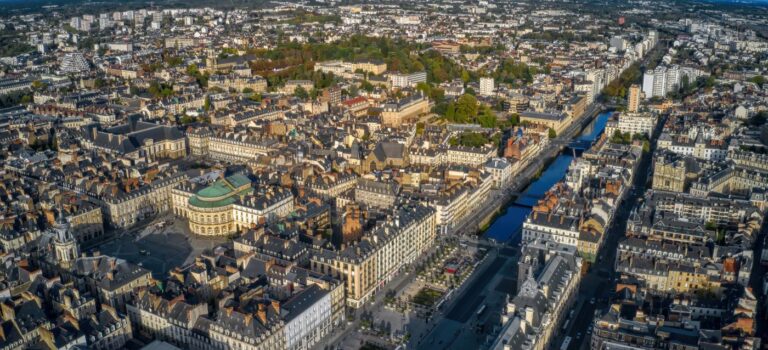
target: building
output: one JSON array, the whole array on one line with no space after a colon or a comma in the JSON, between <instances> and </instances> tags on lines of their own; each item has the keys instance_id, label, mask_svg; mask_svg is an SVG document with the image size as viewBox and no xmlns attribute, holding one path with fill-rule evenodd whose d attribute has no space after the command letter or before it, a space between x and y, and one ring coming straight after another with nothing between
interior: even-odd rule
<instances>
[{"instance_id":1,"label":"building","mask_svg":"<svg viewBox=\"0 0 768 350\"><path fill-rule=\"evenodd\" d=\"M479 167L492 158L497 156L497 151L495 147L489 146L474 147L464 146L452 146L447 149L446 156L446 162L450 164L465 165L473 167Z\"/></svg>"},{"instance_id":2,"label":"building","mask_svg":"<svg viewBox=\"0 0 768 350\"><path fill-rule=\"evenodd\" d=\"M433 245L436 237L436 219L434 209L418 204L411 203L391 210L387 220L378 223L372 230L365 232L360 240L347 245L338 250L321 250L311 258L311 267L313 271L323 274L329 274L344 281L348 307L359 308L366 304L384 285L398 274L401 268L413 262Z\"/></svg>"},{"instance_id":3,"label":"building","mask_svg":"<svg viewBox=\"0 0 768 350\"><path fill-rule=\"evenodd\" d=\"M669 152L658 152L659 154L654 158L653 169L652 188L655 190L677 192L686 192L690 184L696 177L698 166L697 162L690 157L685 157Z\"/></svg>"},{"instance_id":4,"label":"building","mask_svg":"<svg viewBox=\"0 0 768 350\"><path fill-rule=\"evenodd\" d=\"M307 92L310 92L314 87L314 83L309 80L288 80L280 90L281 93L286 94L294 94L296 90L300 87Z\"/></svg>"},{"instance_id":5,"label":"building","mask_svg":"<svg viewBox=\"0 0 768 350\"><path fill-rule=\"evenodd\" d=\"M66 273L71 273L76 287L81 290L86 290L96 297L99 303L113 308L122 314L126 309L126 303L132 301L134 288L150 286L154 282L150 271L139 266L117 258L102 255L96 256L80 257L73 264L73 268Z\"/></svg>"},{"instance_id":6,"label":"building","mask_svg":"<svg viewBox=\"0 0 768 350\"><path fill-rule=\"evenodd\" d=\"M521 113L520 114L520 122L527 122L536 125L538 125L553 129L559 135L570 125L571 121L565 114L555 113L543 113L526 111Z\"/></svg>"},{"instance_id":7,"label":"building","mask_svg":"<svg viewBox=\"0 0 768 350\"><path fill-rule=\"evenodd\" d=\"M148 184L134 188L126 192L118 192L116 188L113 192L106 193L94 198L101 206L108 223L113 227L125 228L130 227L141 221L159 214L168 212L172 209L171 194L171 190L178 184L185 180L188 176L185 172L180 172L164 178L157 179Z\"/></svg>"},{"instance_id":8,"label":"building","mask_svg":"<svg viewBox=\"0 0 768 350\"><path fill-rule=\"evenodd\" d=\"M568 246L577 247L580 235L579 231L580 225L578 218L556 213L541 213L535 210L526 218L523 224L522 235L523 242L533 241L539 239L544 239Z\"/></svg>"},{"instance_id":9,"label":"building","mask_svg":"<svg viewBox=\"0 0 768 350\"><path fill-rule=\"evenodd\" d=\"M59 71L64 74L70 74L85 73L90 71L90 65L83 55L83 54L76 52L72 53L68 53L63 56L60 62Z\"/></svg>"},{"instance_id":10,"label":"building","mask_svg":"<svg viewBox=\"0 0 768 350\"><path fill-rule=\"evenodd\" d=\"M227 75L221 75L217 74L210 77L208 81L208 88L218 88L224 91L229 91L233 90L239 92L248 91L258 93L265 92L267 89L267 82L264 78L256 76L252 77L248 77L231 73Z\"/></svg>"},{"instance_id":11,"label":"building","mask_svg":"<svg viewBox=\"0 0 768 350\"><path fill-rule=\"evenodd\" d=\"M144 159L150 161L161 159L177 159L186 156L186 138L176 127L141 121L134 115L128 123L119 125L102 130L97 129L95 125L88 125L84 127L85 147L123 156L127 158L139 160Z\"/></svg>"},{"instance_id":12,"label":"building","mask_svg":"<svg viewBox=\"0 0 768 350\"><path fill-rule=\"evenodd\" d=\"M398 73L393 73L389 74L388 78L392 87L396 88L415 87L419 83L427 81L427 76L426 72L416 72L408 74Z\"/></svg>"},{"instance_id":13,"label":"building","mask_svg":"<svg viewBox=\"0 0 768 350\"><path fill-rule=\"evenodd\" d=\"M357 184L355 190L355 201L366 205L385 209L393 206L400 191L400 185L395 182L381 182L362 178L357 181Z\"/></svg>"},{"instance_id":14,"label":"building","mask_svg":"<svg viewBox=\"0 0 768 350\"><path fill-rule=\"evenodd\" d=\"M399 100L386 103L382 106L381 120L383 125L393 127L400 127L402 124L413 120L420 115L428 113L430 109L429 99L421 93L416 93L405 98Z\"/></svg>"},{"instance_id":15,"label":"building","mask_svg":"<svg viewBox=\"0 0 768 350\"><path fill-rule=\"evenodd\" d=\"M622 133L622 134L627 133L631 135L639 134L642 135L651 136L656 126L657 118L654 114L646 113L616 113L610 121L606 124L605 134L612 136L616 130Z\"/></svg>"},{"instance_id":16,"label":"building","mask_svg":"<svg viewBox=\"0 0 768 350\"><path fill-rule=\"evenodd\" d=\"M636 113L639 111L641 96L641 91L642 93L641 87L637 84L632 84L629 89L628 94L628 101L627 112L632 113Z\"/></svg>"},{"instance_id":17,"label":"building","mask_svg":"<svg viewBox=\"0 0 768 350\"><path fill-rule=\"evenodd\" d=\"M550 348L550 343L560 329L561 323L567 316L576 296L580 282L582 261L576 254L575 248L540 239L523 244L518 271L518 294L508 296L506 305L502 313L502 327L500 333L489 348L496 350L513 350L521 349L541 350Z\"/></svg>"},{"instance_id":18,"label":"building","mask_svg":"<svg viewBox=\"0 0 768 350\"><path fill-rule=\"evenodd\" d=\"M185 183L173 189L173 211L175 215L188 219L191 232L203 236L226 236L244 229L250 228L265 222L272 222L286 216L293 211L293 196L289 190L275 186L254 186L252 182L247 176L240 174L235 174L227 177L220 178L209 184L197 179Z\"/></svg>"},{"instance_id":19,"label":"building","mask_svg":"<svg viewBox=\"0 0 768 350\"><path fill-rule=\"evenodd\" d=\"M479 92L481 96L492 96L494 93L495 88L494 83L494 79L491 77L482 77L480 78L479 87Z\"/></svg>"},{"instance_id":20,"label":"building","mask_svg":"<svg viewBox=\"0 0 768 350\"><path fill-rule=\"evenodd\" d=\"M485 171L491 174L493 183L493 188L498 189L503 189L508 186L512 178L513 173L516 173L519 161L515 159L502 158L494 157L485 162Z\"/></svg>"},{"instance_id":21,"label":"building","mask_svg":"<svg viewBox=\"0 0 768 350\"><path fill-rule=\"evenodd\" d=\"M206 334L196 331L195 326L206 321L200 318L208 315L208 308L206 303L195 303L187 301L182 294L173 299L167 299L162 296L151 293L147 288L140 288L135 292L136 296L132 302L127 305L127 313L135 331L140 334L165 341L181 348L194 350L213 349L222 349L218 344L214 344Z\"/></svg>"}]
</instances>

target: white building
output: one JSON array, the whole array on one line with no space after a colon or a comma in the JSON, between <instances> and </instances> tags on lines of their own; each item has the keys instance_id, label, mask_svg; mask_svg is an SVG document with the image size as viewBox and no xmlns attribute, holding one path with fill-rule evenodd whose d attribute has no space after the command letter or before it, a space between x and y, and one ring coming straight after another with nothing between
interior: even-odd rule
<instances>
[{"instance_id":1,"label":"white building","mask_svg":"<svg viewBox=\"0 0 768 350\"><path fill-rule=\"evenodd\" d=\"M492 96L495 90L494 79L490 77L482 77L481 79L480 77L479 91L480 95L485 96Z\"/></svg>"},{"instance_id":2,"label":"white building","mask_svg":"<svg viewBox=\"0 0 768 350\"><path fill-rule=\"evenodd\" d=\"M79 73L86 72L90 71L90 66L88 62L82 54L77 52L67 54L61 59L59 70L63 73Z\"/></svg>"},{"instance_id":3,"label":"white building","mask_svg":"<svg viewBox=\"0 0 768 350\"><path fill-rule=\"evenodd\" d=\"M493 187L497 189L506 187L510 182L513 172L513 163L519 163L515 160L511 161L506 158L495 157L488 160L485 164L485 170L491 174L491 178L493 183Z\"/></svg>"},{"instance_id":4,"label":"white building","mask_svg":"<svg viewBox=\"0 0 768 350\"><path fill-rule=\"evenodd\" d=\"M640 113L621 113L615 122L610 121L606 127L606 134L610 136L617 130L623 133L628 133L632 135L637 134L645 134L650 136L656 124L657 120L656 116L652 114Z\"/></svg>"},{"instance_id":5,"label":"white building","mask_svg":"<svg viewBox=\"0 0 768 350\"><path fill-rule=\"evenodd\" d=\"M391 84L393 88L397 88L412 87L416 86L418 83L427 81L427 77L426 72L416 72L409 74L395 73L389 74L389 79Z\"/></svg>"},{"instance_id":6,"label":"white building","mask_svg":"<svg viewBox=\"0 0 768 350\"><path fill-rule=\"evenodd\" d=\"M496 155L496 147L486 147L488 146L478 147L453 146L448 148L446 156L447 162L453 164L459 164L477 167L483 164Z\"/></svg>"},{"instance_id":7,"label":"white building","mask_svg":"<svg viewBox=\"0 0 768 350\"><path fill-rule=\"evenodd\" d=\"M281 314L285 310L285 327L283 328L286 344L285 348L290 350L297 349L310 349L319 341L331 331L333 327L332 306L331 293L322 289L316 285L311 285L298 296L282 306ZM344 288L340 283L337 288Z\"/></svg>"},{"instance_id":8,"label":"white building","mask_svg":"<svg viewBox=\"0 0 768 350\"><path fill-rule=\"evenodd\" d=\"M560 214L542 213L535 211L526 218L523 227L523 232L522 241L527 242L539 239L543 239L574 247L578 247L579 233L579 222L578 218Z\"/></svg>"}]
</instances>

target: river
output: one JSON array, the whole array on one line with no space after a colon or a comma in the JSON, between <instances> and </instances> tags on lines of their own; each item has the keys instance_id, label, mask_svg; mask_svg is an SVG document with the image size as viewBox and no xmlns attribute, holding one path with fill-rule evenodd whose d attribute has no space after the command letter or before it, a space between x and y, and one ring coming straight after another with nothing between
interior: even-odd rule
<instances>
[{"instance_id":1,"label":"river","mask_svg":"<svg viewBox=\"0 0 768 350\"><path fill-rule=\"evenodd\" d=\"M485 237L494 239L500 242L506 242L519 237L523 222L534 206L551 187L563 179L574 157L570 154L561 153L547 168L536 181L530 184L514 203L510 204L502 215L498 216L484 234ZM594 141L601 135L612 112L608 111L600 114L582 131L577 140Z\"/></svg>"}]
</instances>

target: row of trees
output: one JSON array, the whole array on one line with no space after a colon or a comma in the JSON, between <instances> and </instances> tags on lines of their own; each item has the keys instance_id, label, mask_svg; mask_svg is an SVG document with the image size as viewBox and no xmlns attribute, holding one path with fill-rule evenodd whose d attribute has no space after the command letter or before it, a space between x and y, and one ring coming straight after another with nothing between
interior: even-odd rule
<instances>
[{"instance_id":1,"label":"row of trees","mask_svg":"<svg viewBox=\"0 0 768 350\"><path fill-rule=\"evenodd\" d=\"M623 72L620 74L619 78L614 80L604 87L602 93L606 96L623 99L626 98L628 89L631 85L640 81L642 74L639 63L634 63Z\"/></svg>"}]
</instances>

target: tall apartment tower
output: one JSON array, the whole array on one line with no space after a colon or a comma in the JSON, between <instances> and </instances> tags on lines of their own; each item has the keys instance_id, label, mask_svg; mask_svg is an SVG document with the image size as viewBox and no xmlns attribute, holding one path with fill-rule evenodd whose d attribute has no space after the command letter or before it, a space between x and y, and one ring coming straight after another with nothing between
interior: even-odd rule
<instances>
[{"instance_id":1,"label":"tall apartment tower","mask_svg":"<svg viewBox=\"0 0 768 350\"><path fill-rule=\"evenodd\" d=\"M665 66L659 66L654 70L653 93L653 97L665 97L667 93L667 70Z\"/></svg>"},{"instance_id":2,"label":"tall apartment tower","mask_svg":"<svg viewBox=\"0 0 768 350\"><path fill-rule=\"evenodd\" d=\"M628 103L627 112L634 113L638 112L641 95L641 88L638 84L634 84L630 86L628 94Z\"/></svg>"},{"instance_id":3,"label":"tall apartment tower","mask_svg":"<svg viewBox=\"0 0 768 350\"><path fill-rule=\"evenodd\" d=\"M480 95L485 96L492 96L495 88L494 83L494 79L490 77L481 77L480 80L479 88Z\"/></svg>"}]
</instances>

